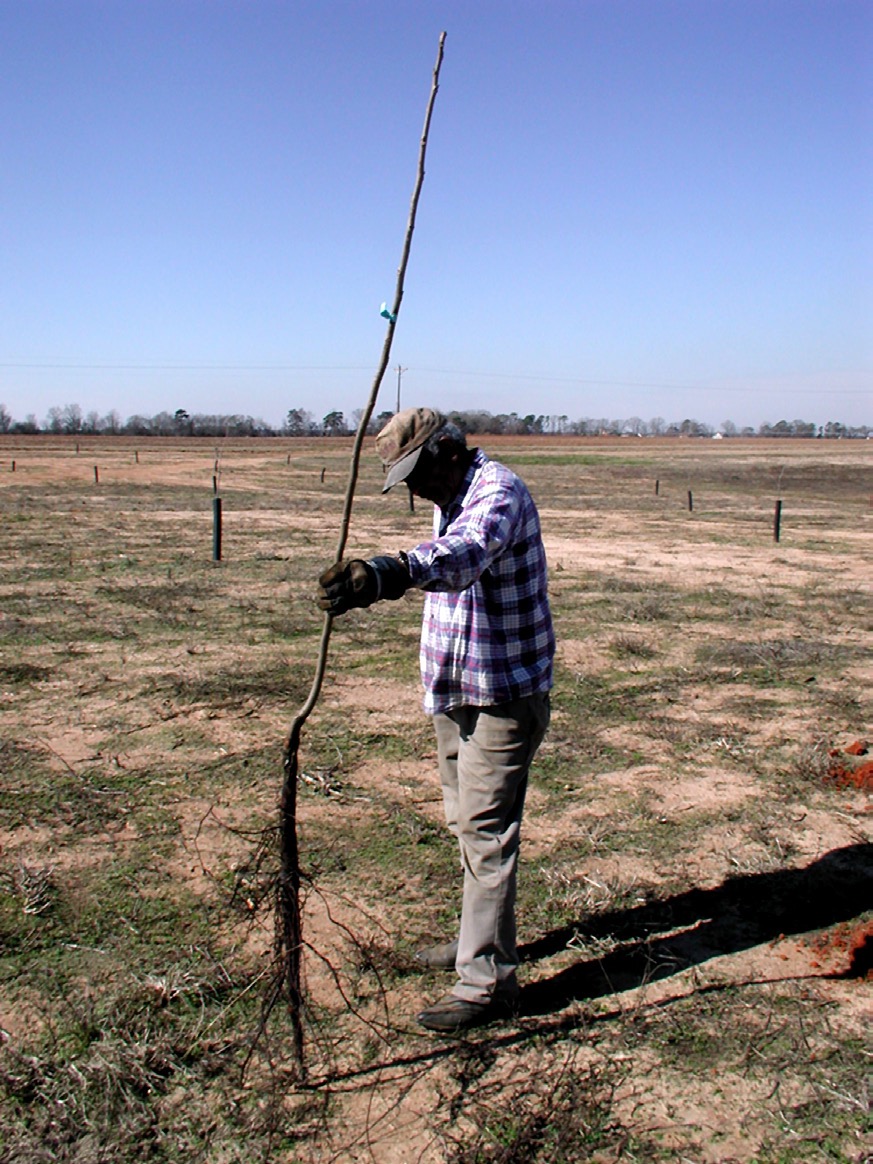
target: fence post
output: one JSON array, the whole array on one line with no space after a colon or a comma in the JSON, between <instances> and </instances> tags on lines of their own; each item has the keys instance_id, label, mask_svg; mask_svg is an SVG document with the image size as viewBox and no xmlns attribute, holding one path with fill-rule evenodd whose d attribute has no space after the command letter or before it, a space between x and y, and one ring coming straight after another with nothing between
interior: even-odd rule
<instances>
[{"instance_id":1,"label":"fence post","mask_svg":"<svg viewBox=\"0 0 873 1164\"><path fill-rule=\"evenodd\" d=\"M217 496L213 498L213 551L212 555L213 561L221 561L222 553L222 505L221 498Z\"/></svg>"},{"instance_id":2,"label":"fence post","mask_svg":"<svg viewBox=\"0 0 873 1164\"><path fill-rule=\"evenodd\" d=\"M773 532L774 540L778 543L780 539L781 522L782 500L778 498L775 503Z\"/></svg>"},{"instance_id":3,"label":"fence post","mask_svg":"<svg viewBox=\"0 0 873 1164\"><path fill-rule=\"evenodd\" d=\"M692 492L689 488L687 496L688 500L688 511L691 512L693 511L693 497Z\"/></svg>"}]
</instances>

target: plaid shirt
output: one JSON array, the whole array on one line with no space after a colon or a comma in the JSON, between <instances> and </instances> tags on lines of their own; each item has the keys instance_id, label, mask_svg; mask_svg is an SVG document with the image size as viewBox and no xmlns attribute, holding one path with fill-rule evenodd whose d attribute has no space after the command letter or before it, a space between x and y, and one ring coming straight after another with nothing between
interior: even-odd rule
<instances>
[{"instance_id":1,"label":"plaid shirt","mask_svg":"<svg viewBox=\"0 0 873 1164\"><path fill-rule=\"evenodd\" d=\"M414 585L426 591L420 654L425 710L433 715L463 705L493 706L551 689L555 642L547 594L547 568L537 509L522 479L477 449L456 499L444 510L434 507L434 539L419 545L405 555Z\"/></svg>"}]
</instances>

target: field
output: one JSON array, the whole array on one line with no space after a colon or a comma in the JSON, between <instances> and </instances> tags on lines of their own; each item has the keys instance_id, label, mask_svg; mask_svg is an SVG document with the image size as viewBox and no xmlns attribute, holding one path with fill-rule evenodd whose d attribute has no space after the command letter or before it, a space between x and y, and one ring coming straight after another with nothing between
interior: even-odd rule
<instances>
[{"instance_id":1,"label":"field","mask_svg":"<svg viewBox=\"0 0 873 1164\"><path fill-rule=\"evenodd\" d=\"M482 446L525 477L541 511L559 644L551 730L535 765L524 828L519 908L522 996L518 1020L450 1040L422 1032L413 1016L453 980L416 970L414 949L452 934L459 901L458 859L443 827L431 727L421 710L417 666L420 594L335 621L324 688L300 743L299 829L304 887L306 1073L296 1071L286 1010L262 1018L272 971L277 812L284 734L311 685L323 623L313 601L314 578L335 556L351 440L188 441L4 436L0 450L0 1162L368 1162L372 1164L661 1161L786 1163L870 1160L871 776L873 445L863 441L483 439ZM355 556L405 549L428 536L430 507L379 493L379 468L367 442L348 544ZM213 486L223 503L222 561L213 561ZM780 541L774 539L775 501L782 500Z\"/></svg>"}]
</instances>

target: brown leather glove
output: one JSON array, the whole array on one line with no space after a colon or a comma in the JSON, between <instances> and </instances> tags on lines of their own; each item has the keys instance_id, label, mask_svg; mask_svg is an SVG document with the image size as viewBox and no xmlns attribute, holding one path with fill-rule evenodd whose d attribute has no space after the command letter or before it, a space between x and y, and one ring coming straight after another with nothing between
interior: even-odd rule
<instances>
[{"instance_id":1,"label":"brown leather glove","mask_svg":"<svg viewBox=\"0 0 873 1164\"><path fill-rule=\"evenodd\" d=\"M350 609L367 607L377 600L378 586L375 571L363 560L355 559L337 563L324 572L318 579L318 590L317 601L320 608L334 616L342 614Z\"/></svg>"}]
</instances>

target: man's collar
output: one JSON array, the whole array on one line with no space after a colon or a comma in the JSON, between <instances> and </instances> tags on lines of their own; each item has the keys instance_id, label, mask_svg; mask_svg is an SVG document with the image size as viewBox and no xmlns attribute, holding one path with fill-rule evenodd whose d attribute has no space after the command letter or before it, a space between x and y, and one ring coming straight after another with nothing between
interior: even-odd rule
<instances>
[{"instance_id":1,"label":"man's collar","mask_svg":"<svg viewBox=\"0 0 873 1164\"><path fill-rule=\"evenodd\" d=\"M461 499L467 494L477 471L489 458L477 447L467 450L470 455L470 460L458 490L453 498L444 508L440 506L443 516L455 508L460 506Z\"/></svg>"}]
</instances>

